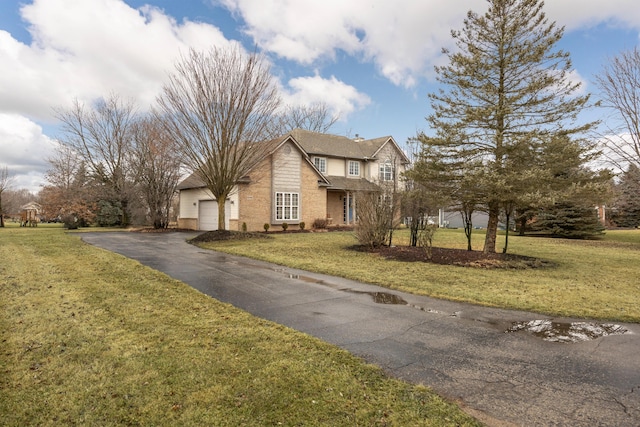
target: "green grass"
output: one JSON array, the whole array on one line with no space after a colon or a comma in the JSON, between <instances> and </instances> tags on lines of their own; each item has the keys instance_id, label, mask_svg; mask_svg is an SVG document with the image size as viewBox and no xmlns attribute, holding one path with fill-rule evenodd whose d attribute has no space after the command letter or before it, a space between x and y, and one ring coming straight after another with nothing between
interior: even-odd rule
<instances>
[{"instance_id":1,"label":"green grass","mask_svg":"<svg viewBox=\"0 0 640 427\"><path fill-rule=\"evenodd\" d=\"M507 269L483 269L438 265L422 262L409 263L384 259L373 253L364 253L348 249L357 242L352 233L344 232L293 234L273 234L274 239L206 243L200 246L259 259L297 268L344 277L409 292L457 301L463 301L492 306L532 311L552 315L636 322L640 322L640 230L608 231L604 240L586 241L530 237L510 236L509 253L536 257L554 263L553 267L523 270ZM433 246L466 248L466 241L462 230L443 230L436 232ZM484 238L482 231L474 230L473 250L481 250ZM394 244L408 244L407 230L394 233Z\"/></svg>"},{"instance_id":2,"label":"green grass","mask_svg":"<svg viewBox=\"0 0 640 427\"><path fill-rule=\"evenodd\" d=\"M181 283L124 257L83 244L79 239L58 227L8 228L0 230L0 426L119 425L249 426L284 425L370 426L377 425L474 426L478 423L427 389L388 378L379 368L366 364L346 352L308 336L255 317L206 296Z\"/></svg>"}]
</instances>

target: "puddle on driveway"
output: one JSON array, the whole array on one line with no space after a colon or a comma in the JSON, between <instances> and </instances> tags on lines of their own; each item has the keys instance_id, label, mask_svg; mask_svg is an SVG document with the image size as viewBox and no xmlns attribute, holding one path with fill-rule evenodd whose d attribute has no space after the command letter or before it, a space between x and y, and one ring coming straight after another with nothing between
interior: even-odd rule
<instances>
[{"instance_id":1,"label":"puddle on driveway","mask_svg":"<svg viewBox=\"0 0 640 427\"><path fill-rule=\"evenodd\" d=\"M526 322L514 322L512 326L506 332L526 331L546 341L565 343L571 343L587 341L610 335L621 335L627 333L627 329L620 325L605 323L577 322L555 322L548 320L534 320Z\"/></svg>"},{"instance_id":2,"label":"puddle on driveway","mask_svg":"<svg viewBox=\"0 0 640 427\"><path fill-rule=\"evenodd\" d=\"M400 297L396 295L384 292L357 292L360 293L364 293L368 294L372 296L375 303L382 304L388 304L407 305L406 301Z\"/></svg>"},{"instance_id":3,"label":"puddle on driveway","mask_svg":"<svg viewBox=\"0 0 640 427\"><path fill-rule=\"evenodd\" d=\"M360 294L366 294L370 295L373 299L375 303L381 304L385 304L408 305L408 303L402 298L394 294L389 293L385 292L375 292L359 291L351 289L339 289L339 290L351 293ZM285 276L291 279L296 279L304 281L308 283L327 284L324 280L315 279L307 276L289 273Z\"/></svg>"}]
</instances>

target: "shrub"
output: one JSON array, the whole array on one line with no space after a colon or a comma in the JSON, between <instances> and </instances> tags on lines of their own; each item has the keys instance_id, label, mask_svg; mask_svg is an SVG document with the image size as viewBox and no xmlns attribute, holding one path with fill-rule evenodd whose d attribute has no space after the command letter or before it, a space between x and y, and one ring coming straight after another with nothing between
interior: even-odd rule
<instances>
[{"instance_id":1,"label":"shrub","mask_svg":"<svg viewBox=\"0 0 640 427\"><path fill-rule=\"evenodd\" d=\"M305 222L304 223L303 221L299 223L299 228L300 230L304 230L306 225Z\"/></svg>"},{"instance_id":2,"label":"shrub","mask_svg":"<svg viewBox=\"0 0 640 427\"><path fill-rule=\"evenodd\" d=\"M433 238L437 230L437 226L433 224L428 224L419 234L418 238L418 242L419 246L423 249L428 260L432 259Z\"/></svg>"},{"instance_id":3,"label":"shrub","mask_svg":"<svg viewBox=\"0 0 640 427\"><path fill-rule=\"evenodd\" d=\"M120 202L113 202L106 200L102 200L98 202L98 210L96 219L99 226L104 227L120 226L122 221L123 213L122 206Z\"/></svg>"},{"instance_id":4,"label":"shrub","mask_svg":"<svg viewBox=\"0 0 640 427\"><path fill-rule=\"evenodd\" d=\"M322 218L318 218L314 220L313 227L315 229L326 229L328 224L327 225L327 220Z\"/></svg>"},{"instance_id":5,"label":"shrub","mask_svg":"<svg viewBox=\"0 0 640 427\"><path fill-rule=\"evenodd\" d=\"M355 237L361 245L371 248L371 249L386 245L390 240L393 215L393 208L386 199L376 192L362 192L358 194L358 222L355 231Z\"/></svg>"},{"instance_id":6,"label":"shrub","mask_svg":"<svg viewBox=\"0 0 640 427\"><path fill-rule=\"evenodd\" d=\"M242 231L243 232L247 232L247 226L246 222L243 222L241 227Z\"/></svg>"},{"instance_id":7,"label":"shrub","mask_svg":"<svg viewBox=\"0 0 640 427\"><path fill-rule=\"evenodd\" d=\"M263 226L263 227L265 231L265 233L268 232L269 228L270 228L270 224L266 223Z\"/></svg>"},{"instance_id":8,"label":"shrub","mask_svg":"<svg viewBox=\"0 0 640 427\"><path fill-rule=\"evenodd\" d=\"M288 228L288 223L285 222L281 224L283 231L286 231Z\"/></svg>"},{"instance_id":9,"label":"shrub","mask_svg":"<svg viewBox=\"0 0 640 427\"><path fill-rule=\"evenodd\" d=\"M62 216L62 220L64 227L65 228L71 230L78 229L79 225L79 223L78 219L75 215L69 214Z\"/></svg>"}]
</instances>

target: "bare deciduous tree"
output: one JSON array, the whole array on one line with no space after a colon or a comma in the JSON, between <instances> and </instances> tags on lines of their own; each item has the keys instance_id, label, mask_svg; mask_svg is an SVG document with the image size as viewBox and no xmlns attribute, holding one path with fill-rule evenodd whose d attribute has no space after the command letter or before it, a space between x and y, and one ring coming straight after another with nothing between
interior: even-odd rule
<instances>
[{"instance_id":1,"label":"bare deciduous tree","mask_svg":"<svg viewBox=\"0 0 640 427\"><path fill-rule=\"evenodd\" d=\"M610 109L614 114L613 119L606 122L609 127L609 135L604 138L606 148L605 152L613 164L622 170L627 170L626 164L633 164L640 168L640 51L637 47L632 50L625 51L611 59L596 78L597 83L600 88L604 106Z\"/></svg>"},{"instance_id":2,"label":"bare deciduous tree","mask_svg":"<svg viewBox=\"0 0 640 427\"><path fill-rule=\"evenodd\" d=\"M57 146L55 155L47 160L51 166L45 175L48 184L43 187L39 194L44 214L49 219L62 219L67 225L72 223L82 225L90 223L95 216L93 204L95 200L83 158L70 146L61 144Z\"/></svg>"},{"instance_id":3,"label":"bare deciduous tree","mask_svg":"<svg viewBox=\"0 0 640 427\"><path fill-rule=\"evenodd\" d=\"M100 100L89 108L77 100L69 110L57 110L57 117L62 123L62 129L65 135L60 141L82 156L91 175L102 184L108 193L106 197L114 199L121 203L123 212L120 225L129 225L128 207L133 181L131 177L133 171L130 165L130 157L132 144L131 137L131 128L135 120L135 110L132 102L122 100L118 95L112 94L108 98Z\"/></svg>"},{"instance_id":4,"label":"bare deciduous tree","mask_svg":"<svg viewBox=\"0 0 640 427\"><path fill-rule=\"evenodd\" d=\"M225 203L238 181L247 175L250 170L270 149L270 145L262 141L266 140L271 122L280 102L276 86L270 73L270 69L264 57L255 53L246 55L237 47L225 48L214 48L204 53L193 50L176 65L176 69L169 79L158 99L160 110L158 117L163 121L166 131L176 142L184 164L201 179L218 202L218 229L225 230Z\"/></svg>"},{"instance_id":5,"label":"bare deciduous tree","mask_svg":"<svg viewBox=\"0 0 640 427\"><path fill-rule=\"evenodd\" d=\"M9 189L3 192L2 201L2 206L5 214L15 214L20 212L22 206L37 199L37 196L25 188L17 189L13 190L13 184Z\"/></svg>"},{"instance_id":6,"label":"bare deciduous tree","mask_svg":"<svg viewBox=\"0 0 640 427\"><path fill-rule=\"evenodd\" d=\"M46 159L52 167L45 173L45 178L48 183L53 186L68 189L72 188L77 178L77 174L82 167L82 159L78 153L70 146L61 144L56 146L55 156Z\"/></svg>"},{"instance_id":7,"label":"bare deciduous tree","mask_svg":"<svg viewBox=\"0 0 640 427\"><path fill-rule=\"evenodd\" d=\"M9 171L8 166L0 167L0 227L4 227L4 214L2 204L2 196L5 191L9 189L12 184L13 178Z\"/></svg>"},{"instance_id":8,"label":"bare deciduous tree","mask_svg":"<svg viewBox=\"0 0 640 427\"><path fill-rule=\"evenodd\" d=\"M276 116L269 133L274 137L280 136L297 128L320 133L327 133L330 129L339 119L339 115L332 114L326 103L318 102L308 105L293 106L291 105L286 106L282 112Z\"/></svg>"},{"instance_id":9,"label":"bare deciduous tree","mask_svg":"<svg viewBox=\"0 0 640 427\"><path fill-rule=\"evenodd\" d=\"M149 220L156 229L169 227L171 205L180 177L180 168L181 164L175 142L164 129L161 123L153 117L147 117L137 122L133 129L134 153L132 163L138 174L139 189L147 207Z\"/></svg>"}]
</instances>

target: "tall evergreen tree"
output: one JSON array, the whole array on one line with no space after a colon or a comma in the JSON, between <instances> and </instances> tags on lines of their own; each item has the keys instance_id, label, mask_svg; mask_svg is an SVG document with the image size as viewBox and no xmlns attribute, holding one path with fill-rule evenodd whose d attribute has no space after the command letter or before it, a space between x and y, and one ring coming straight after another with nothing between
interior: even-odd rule
<instances>
[{"instance_id":1,"label":"tall evergreen tree","mask_svg":"<svg viewBox=\"0 0 640 427\"><path fill-rule=\"evenodd\" d=\"M451 31L458 48L454 51L443 50L449 59L448 65L436 67L437 77L443 88L429 95L434 112L426 118L436 135L430 138L423 138L423 144L436 151L452 169L480 161L484 166L478 190L489 216L484 252L495 252L498 221L502 208L523 204L541 191L538 178L549 174L538 163L538 154L550 140L558 136L569 136L590 130L596 123L578 124L577 115L589 105L589 96L576 94L581 84L570 79L571 63L568 53L554 48L565 30L548 21L543 11L543 2L539 0L487 0L489 8L483 16L470 10L461 31Z\"/></svg>"},{"instance_id":2,"label":"tall evergreen tree","mask_svg":"<svg viewBox=\"0 0 640 427\"><path fill-rule=\"evenodd\" d=\"M618 227L636 227L640 226L640 168L634 164L630 164L624 174L621 175L620 181L616 186L616 195L613 214L611 219Z\"/></svg>"}]
</instances>

